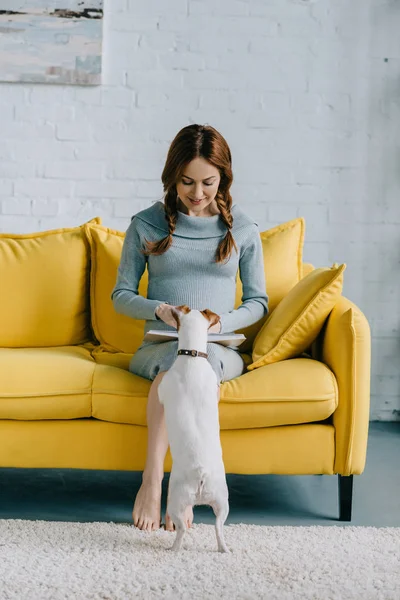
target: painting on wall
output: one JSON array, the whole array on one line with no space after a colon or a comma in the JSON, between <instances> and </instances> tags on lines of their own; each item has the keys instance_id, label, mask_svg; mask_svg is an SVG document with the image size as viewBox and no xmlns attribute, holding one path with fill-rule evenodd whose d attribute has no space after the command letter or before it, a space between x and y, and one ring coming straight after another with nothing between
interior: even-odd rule
<instances>
[{"instance_id":1,"label":"painting on wall","mask_svg":"<svg viewBox=\"0 0 400 600\"><path fill-rule=\"evenodd\" d=\"M0 82L20 82L93 85L101 84L102 47L103 0L0 0Z\"/></svg>"}]
</instances>

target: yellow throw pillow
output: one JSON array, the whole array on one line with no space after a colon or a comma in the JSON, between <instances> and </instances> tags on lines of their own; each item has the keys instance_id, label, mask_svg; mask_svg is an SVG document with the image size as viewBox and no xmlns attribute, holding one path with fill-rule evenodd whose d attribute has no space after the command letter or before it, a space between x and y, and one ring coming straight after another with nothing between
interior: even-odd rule
<instances>
[{"instance_id":1,"label":"yellow throw pillow","mask_svg":"<svg viewBox=\"0 0 400 600\"><path fill-rule=\"evenodd\" d=\"M93 332L100 344L102 349L112 352L134 353L143 341L145 321L134 319L116 312L111 299L111 294L116 282L118 267L120 262L125 233L99 225L87 224L85 230L91 249L91 273L90 298L92 325ZM143 297L147 297L148 279L148 272L146 267L139 284L138 291Z\"/></svg>"},{"instance_id":2,"label":"yellow throw pillow","mask_svg":"<svg viewBox=\"0 0 400 600\"><path fill-rule=\"evenodd\" d=\"M305 219L300 217L260 233L263 251L264 268L266 283L266 289L269 299L269 313L265 319L245 328L237 330L236 333L243 333L247 339L240 345L240 352L251 352L256 335L271 313L279 303L303 277L303 249L305 230ZM236 290L235 309L241 304L243 292L241 281L238 276Z\"/></svg>"},{"instance_id":3,"label":"yellow throw pillow","mask_svg":"<svg viewBox=\"0 0 400 600\"><path fill-rule=\"evenodd\" d=\"M0 270L1 284L0 305L0 347L14 348L23 347L44 347L78 345L93 340L90 324L89 282L90 248L82 226L24 234L0 233ZM96 217L88 223L101 223L101 217Z\"/></svg>"},{"instance_id":4,"label":"yellow throw pillow","mask_svg":"<svg viewBox=\"0 0 400 600\"><path fill-rule=\"evenodd\" d=\"M267 319L255 339L252 356L253 362L246 367L249 371L265 365L287 359L300 354L314 341L321 329L327 317L335 305L342 292L343 284L343 273L346 268L346 264L339 265L335 263L331 268L324 267L315 269L303 278L283 299L272 314Z\"/></svg>"}]
</instances>

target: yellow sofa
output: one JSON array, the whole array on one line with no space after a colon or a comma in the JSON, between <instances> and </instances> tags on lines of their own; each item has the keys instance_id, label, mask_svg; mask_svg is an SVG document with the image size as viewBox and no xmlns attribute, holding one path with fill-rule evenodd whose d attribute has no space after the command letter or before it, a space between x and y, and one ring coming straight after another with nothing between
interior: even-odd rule
<instances>
[{"instance_id":1,"label":"yellow sofa","mask_svg":"<svg viewBox=\"0 0 400 600\"><path fill-rule=\"evenodd\" d=\"M129 360L142 341L144 323L116 313L110 297L114 285L125 233L106 228L98 217L81 226L28 234L0 234L0 467L101 469L110 470L144 470L147 439L146 406L151 382L128 372ZM226 472L240 474L339 474L339 519L351 521L352 475L362 473L365 465L369 422L370 332L366 318L352 302L341 295L312 345L299 356L256 368L235 379L222 384L219 408L221 437ZM297 219L261 234L271 312L288 291L314 267L302 263L304 219ZM252 344L262 322L243 330L247 339L240 352L248 366L252 361ZM147 296L147 269L139 284L139 294ZM238 276L235 308L241 304L242 287ZM168 450L164 466L166 473L171 471L171 456Z\"/></svg>"}]
</instances>

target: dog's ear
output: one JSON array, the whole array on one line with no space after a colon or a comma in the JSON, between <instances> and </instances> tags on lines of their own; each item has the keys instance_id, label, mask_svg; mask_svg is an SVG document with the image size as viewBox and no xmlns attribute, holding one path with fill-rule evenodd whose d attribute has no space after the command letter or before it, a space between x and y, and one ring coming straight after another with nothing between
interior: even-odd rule
<instances>
[{"instance_id":1,"label":"dog's ear","mask_svg":"<svg viewBox=\"0 0 400 600\"><path fill-rule=\"evenodd\" d=\"M179 305L181 306L171 307L171 314L176 323L176 328L179 332L180 324L180 317L181 313L186 314L190 312L190 308L186 305Z\"/></svg>"},{"instance_id":2,"label":"dog's ear","mask_svg":"<svg viewBox=\"0 0 400 600\"><path fill-rule=\"evenodd\" d=\"M186 314L191 311L190 307L187 305L180 305L175 308L177 309L183 313Z\"/></svg>"},{"instance_id":3,"label":"dog's ear","mask_svg":"<svg viewBox=\"0 0 400 600\"><path fill-rule=\"evenodd\" d=\"M209 309L204 309L206 310L200 311L203 316L209 321L209 325L208 329L219 322L220 320L220 316Z\"/></svg>"}]
</instances>

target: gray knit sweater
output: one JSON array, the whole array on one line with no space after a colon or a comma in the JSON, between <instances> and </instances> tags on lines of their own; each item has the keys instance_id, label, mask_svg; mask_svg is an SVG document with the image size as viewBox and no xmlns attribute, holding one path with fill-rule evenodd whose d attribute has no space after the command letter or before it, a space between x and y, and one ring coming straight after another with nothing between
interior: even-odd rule
<instances>
[{"instance_id":1,"label":"gray knit sweater","mask_svg":"<svg viewBox=\"0 0 400 600\"><path fill-rule=\"evenodd\" d=\"M144 333L151 329L164 330L177 330L155 317L155 310L158 305L165 302L175 306L186 304L191 308L201 310L208 308L220 316L222 333L230 333L256 323L268 313L268 306L262 248L258 225L235 203L232 207L233 224L232 233L238 248L238 255L234 247L228 263L215 263L215 254L219 243L226 233L226 227L219 215L208 217L194 217L178 211L178 217L171 247L164 254L145 256L138 251L144 247L144 238L150 241L157 241L169 234L162 201L158 202L134 215L126 232L115 286L111 296L115 310L134 319L146 320ZM239 268L243 289L242 304L234 310L237 272ZM148 284L147 298L138 294L138 286L147 264Z\"/></svg>"}]
</instances>

